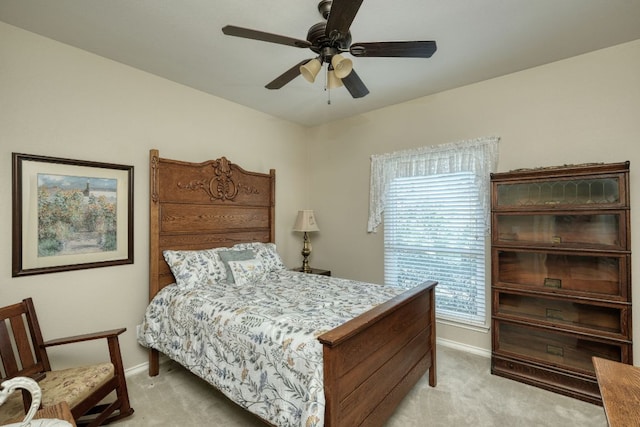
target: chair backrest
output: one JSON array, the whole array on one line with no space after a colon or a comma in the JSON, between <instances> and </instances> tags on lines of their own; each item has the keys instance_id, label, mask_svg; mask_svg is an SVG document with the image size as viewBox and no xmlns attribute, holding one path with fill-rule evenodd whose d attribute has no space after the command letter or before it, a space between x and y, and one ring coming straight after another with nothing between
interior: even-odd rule
<instances>
[{"instance_id":1,"label":"chair backrest","mask_svg":"<svg viewBox=\"0 0 640 427\"><path fill-rule=\"evenodd\" d=\"M19 303L0 308L0 380L6 380L20 375L37 379L44 372L51 370L49 360L43 344L43 339L32 300L28 298Z\"/></svg>"}]
</instances>

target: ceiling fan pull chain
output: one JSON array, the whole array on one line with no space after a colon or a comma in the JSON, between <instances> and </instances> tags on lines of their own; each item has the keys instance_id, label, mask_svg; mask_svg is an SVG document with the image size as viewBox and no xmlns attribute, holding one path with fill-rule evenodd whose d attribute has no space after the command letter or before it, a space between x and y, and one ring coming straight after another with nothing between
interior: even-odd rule
<instances>
[{"instance_id":1,"label":"ceiling fan pull chain","mask_svg":"<svg viewBox=\"0 0 640 427\"><path fill-rule=\"evenodd\" d=\"M325 75L325 91L327 91L327 104L330 105L331 105L331 88L329 84L329 68L327 65L327 71Z\"/></svg>"}]
</instances>

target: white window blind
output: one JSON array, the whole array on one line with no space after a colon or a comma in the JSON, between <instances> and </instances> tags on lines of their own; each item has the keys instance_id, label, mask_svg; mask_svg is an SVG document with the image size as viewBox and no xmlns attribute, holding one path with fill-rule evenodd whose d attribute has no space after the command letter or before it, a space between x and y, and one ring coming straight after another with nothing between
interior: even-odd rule
<instances>
[{"instance_id":1,"label":"white window blind","mask_svg":"<svg viewBox=\"0 0 640 427\"><path fill-rule=\"evenodd\" d=\"M385 267L385 283L406 287L411 287L426 280L438 281L436 292L436 310L438 317L476 325L485 325L485 235L484 212L474 175L471 171L445 174L397 178L390 183L384 221Z\"/></svg>"},{"instance_id":2,"label":"white window blind","mask_svg":"<svg viewBox=\"0 0 640 427\"><path fill-rule=\"evenodd\" d=\"M472 140L436 145L371 156L371 176L368 232L376 232L384 214L385 246L385 282L406 287L428 280L439 281L436 291L436 316L486 328L485 267L485 242L489 229L490 207L490 173L497 169L499 137L486 137Z\"/></svg>"}]
</instances>

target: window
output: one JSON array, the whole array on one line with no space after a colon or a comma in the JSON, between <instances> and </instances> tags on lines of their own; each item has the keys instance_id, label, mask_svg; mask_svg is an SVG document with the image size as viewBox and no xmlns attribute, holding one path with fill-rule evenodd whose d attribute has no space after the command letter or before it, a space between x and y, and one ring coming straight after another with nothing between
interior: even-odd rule
<instances>
[{"instance_id":1,"label":"window","mask_svg":"<svg viewBox=\"0 0 640 427\"><path fill-rule=\"evenodd\" d=\"M426 280L435 280L439 282L436 292L436 313L438 317L486 327L486 272L485 243L490 221L490 173L497 169L499 137L487 137L473 140L431 146L372 156L368 232L375 232L382 221L383 212L385 220L385 283L409 287Z\"/></svg>"},{"instance_id":2,"label":"window","mask_svg":"<svg viewBox=\"0 0 640 427\"><path fill-rule=\"evenodd\" d=\"M390 184L386 200L384 236L385 283L406 287L411 287L426 280L438 280L436 291L436 310L439 317L477 325L485 325L485 233L484 214L473 172L459 172L447 174L395 178Z\"/></svg>"}]
</instances>

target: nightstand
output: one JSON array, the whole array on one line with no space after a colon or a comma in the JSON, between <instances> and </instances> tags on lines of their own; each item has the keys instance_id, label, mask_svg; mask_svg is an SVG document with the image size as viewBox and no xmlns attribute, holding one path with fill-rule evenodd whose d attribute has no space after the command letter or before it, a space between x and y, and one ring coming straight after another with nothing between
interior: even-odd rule
<instances>
[{"instance_id":1,"label":"nightstand","mask_svg":"<svg viewBox=\"0 0 640 427\"><path fill-rule=\"evenodd\" d=\"M331 271L329 270L319 269L315 268L311 268L311 270L309 274L314 274L327 276L331 276ZM302 267L298 267L300 268L295 268L291 271L302 272Z\"/></svg>"}]
</instances>

